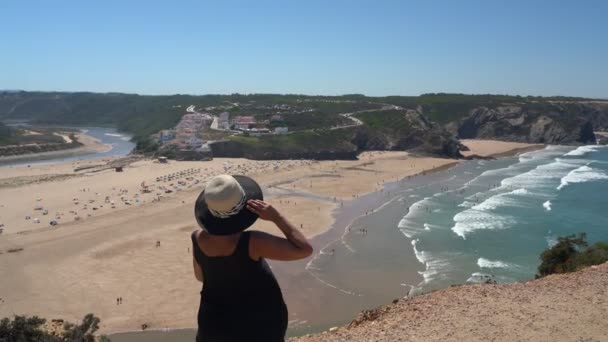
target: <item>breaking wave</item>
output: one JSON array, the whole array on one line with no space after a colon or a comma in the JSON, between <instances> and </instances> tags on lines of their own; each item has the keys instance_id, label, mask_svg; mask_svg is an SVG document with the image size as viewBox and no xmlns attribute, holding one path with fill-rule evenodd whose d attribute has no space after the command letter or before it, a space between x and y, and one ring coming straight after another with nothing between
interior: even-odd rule
<instances>
[{"instance_id":1,"label":"breaking wave","mask_svg":"<svg viewBox=\"0 0 608 342\"><path fill-rule=\"evenodd\" d=\"M596 145L584 145L586 146L581 146L576 149L569 152L564 155L567 156L582 156L588 153L594 152L597 151L602 148L602 146Z\"/></svg>"},{"instance_id":2,"label":"breaking wave","mask_svg":"<svg viewBox=\"0 0 608 342\"><path fill-rule=\"evenodd\" d=\"M503 216L476 210L469 209L459 213L454 216L455 225L451 228L453 232L462 238L466 240L466 235L477 230L494 230L505 229L514 224L515 223L513 219Z\"/></svg>"},{"instance_id":3,"label":"breaking wave","mask_svg":"<svg viewBox=\"0 0 608 342\"><path fill-rule=\"evenodd\" d=\"M484 211L490 211L498 208L504 206L516 206L518 202L517 199L510 198L509 195L525 195L529 192L525 189L518 189L513 191L505 193L501 193L490 197L484 201L472 207L473 210Z\"/></svg>"},{"instance_id":4,"label":"breaking wave","mask_svg":"<svg viewBox=\"0 0 608 342\"><path fill-rule=\"evenodd\" d=\"M608 179L608 175L607 175L600 170L594 169L588 166L587 164L576 169L571 171L565 176L561 178L560 184L557 188L557 190L560 190L572 183L581 183L598 180Z\"/></svg>"},{"instance_id":5,"label":"breaking wave","mask_svg":"<svg viewBox=\"0 0 608 342\"><path fill-rule=\"evenodd\" d=\"M496 261L491 260L483 258L479 258L477 262L477 265L481 268L487 268L485 269L494 268L509 268L514 266L508 263L496 260Z\"/></svg>"},{"instance_id":6,"label":"breaking wave","mask_svg":"<svg viewBox=\"0 0 608 342\"><path fill-rule=\"evenodd\" d=\"M415 255L418 261L425 266L425 270L417 273L422 275L424 279L424 283L427 284L434 280L438 277L445 276L445 271L450 268L450 263L449 259L444 259L436 258L430 253L425 251L421 251L417 249L417 244L421 240L417 239L413 239L411 242Z\"/></svg>"}]
</instances>

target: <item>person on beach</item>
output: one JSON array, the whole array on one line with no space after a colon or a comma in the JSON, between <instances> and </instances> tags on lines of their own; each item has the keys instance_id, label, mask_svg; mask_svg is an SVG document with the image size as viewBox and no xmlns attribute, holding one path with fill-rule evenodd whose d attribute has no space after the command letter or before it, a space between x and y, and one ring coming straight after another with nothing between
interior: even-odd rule
<instances>
[{"instance_id":1,"label":"person on beach","mask_svg":"<svg viewBox=\"0 0 608 342\"><path fill-rule=\"evenodd\" d=\"M305 258L312 254L313 250L306 237L272 206L264 202L261 187L252 179L245 176L220 175L211 179L195 202L195 217L201 229L192 233L194 275L203 285L198 313L198 330L196 341L212 342L251 341L277 342L284 341L287 324L287 309L278 283L265 259L288 261ZM259 218L273 222L285 236L284 238L258 231L244 231Z\"/></svg>"}]
</instances>

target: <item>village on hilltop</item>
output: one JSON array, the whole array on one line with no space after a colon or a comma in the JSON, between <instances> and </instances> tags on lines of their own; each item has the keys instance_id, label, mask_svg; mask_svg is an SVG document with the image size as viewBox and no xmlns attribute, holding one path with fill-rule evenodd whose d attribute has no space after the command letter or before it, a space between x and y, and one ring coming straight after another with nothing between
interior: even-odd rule
<instances>
[{"instance_id":1,"label":"village on hilltop","mask_svg":"<svg viewBox=\"0 0 608 342\"><path fill-rule=\"evenodd\" d=\"M242 135L255 137L273 135L288 134L289 128L283 125L283 116L279 114L273 114L267 119L259 120L253 115L238 115L230 119L230 112L224 111L215 116L210 111L219 109L215 107L205 108L206 112L198 112L193 105L186 108L187 114L183 115L177 125L171 129L162 130L153 136L161 147L160 151L167 152L171 150L177 160L204 160L213 158L209 144L222 139L230 135ZM288 105L275 105L270 109L277 110L290 110Z\"/></svg>"}]
</instances>

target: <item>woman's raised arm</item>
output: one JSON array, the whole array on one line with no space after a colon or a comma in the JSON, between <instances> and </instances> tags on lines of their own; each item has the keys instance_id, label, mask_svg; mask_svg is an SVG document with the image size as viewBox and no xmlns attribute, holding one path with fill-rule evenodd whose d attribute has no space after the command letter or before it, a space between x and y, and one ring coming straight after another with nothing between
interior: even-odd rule
<instances>
[{"instance_id":1,"label":"woman's raised arm","mask_svg":"<svg viewBox=\"0 0 608 342\"><path fill-rule=\"evenodd\" d=\"M252 259L257 260L261 257L270 259L287 261L305 258L312 254L313 249L306 237L273 207L269 204L260 200L250 200L246 203L248 209L258 215L260 219L271 221L283 232L285 238L278 237L273 235L261 232L253 232L250 247L250 255Z\"/></svg>"}]
</instances>

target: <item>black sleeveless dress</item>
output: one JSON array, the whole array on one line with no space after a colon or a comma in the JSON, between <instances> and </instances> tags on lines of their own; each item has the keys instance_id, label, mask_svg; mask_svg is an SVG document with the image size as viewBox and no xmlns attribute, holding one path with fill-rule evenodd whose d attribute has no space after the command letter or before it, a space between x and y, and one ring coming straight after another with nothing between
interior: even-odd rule
<instances>
[{"instance_id":1,"label":"black sleeveless dress","mask_svg":"<svg viewBox=\"0 0 608 342\"><path fill-rule=\"evenodd\" d=\"M287 325L287 309L279 286L272 272L264 259L257 261L252 260L249 255L249 248L250 232L243 232L240 237L236 248L233 254L229 256L214 257L206 256L200 248L196 240L196 234L192 233L193 250L196 261L201 266L204 281L198 314L198 328L197 341L212 342L235 342L248 341L283 342Z\"/></svg>"}]
</instances>

